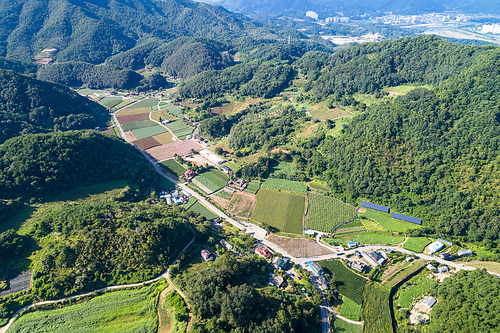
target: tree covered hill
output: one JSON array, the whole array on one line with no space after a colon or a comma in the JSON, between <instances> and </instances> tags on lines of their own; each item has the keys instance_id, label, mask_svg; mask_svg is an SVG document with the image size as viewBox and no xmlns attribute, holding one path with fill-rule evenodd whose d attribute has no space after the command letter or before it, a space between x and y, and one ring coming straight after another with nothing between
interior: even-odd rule
<instances>
[{"instance_id":1,"label":"tree covered hill","mask_svg":"<svg viewBox=\"0 0 500 333\"><path fill-rule=\"evenodd\" d=\"M137 149L114 136L108 135L93 130L60 132L45 134L25 135L11 139L0 145L0 199L11 199L20 198L28 200L32 198L42 198L65 189L109 180L126 179L139 185L150 185L154 177L154 172L151 166L143 157Z\"/></svg>"},{"instance_id":2,"label":"tree covered hill","mask_svg":"<svg viewBox=\"0 0 500 333\"><path fill-rule=\"evenodd\" d=\"M6 70L0 70L0 143L12 137L24 134L49 132L53 131L92 128L98 124L98 114L106 112L105 108L83 97L63 86L38 80Z\"/></svg>"}]
</instances>

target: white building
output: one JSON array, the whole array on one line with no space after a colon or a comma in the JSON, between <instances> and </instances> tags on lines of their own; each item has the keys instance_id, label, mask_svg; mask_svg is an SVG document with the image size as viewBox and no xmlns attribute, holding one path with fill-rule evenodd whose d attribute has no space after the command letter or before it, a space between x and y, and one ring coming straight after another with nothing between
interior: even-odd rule
<instances>
[{"instance_id":1,"label":"white building","mask_svg":"<svg viewBox=\"0 0 500 333\"><path fill-rule=\"evenodd\" d=\"M214 153L209 150L205 149L204 149L199 152L200 155L216 165L220 165L226 162L228 161L220 157Z\"/></svg>"},{"instance_id":2,"label":"white building","mask_svg":"<svg viewBox=\"0 0 500 333\"><path fill-rule=\"evenodd\" d=\"M443 248L444 248L444 244L438 241L436 241L432 243L428 246L429 254L431 255L437 252Z\"/></svg>"}]
</instances>

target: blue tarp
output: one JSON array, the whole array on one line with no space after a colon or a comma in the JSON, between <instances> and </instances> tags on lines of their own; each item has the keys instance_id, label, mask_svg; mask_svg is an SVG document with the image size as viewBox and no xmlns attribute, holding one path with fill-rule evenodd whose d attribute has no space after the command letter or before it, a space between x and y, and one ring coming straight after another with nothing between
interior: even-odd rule
<instances>
[{"instance_id":1,"label":"blue tarp","mask_svg":"<svg viewBox=\"0 0 500 333\"><path fill-rule=\"evenodd\" d=\"M373 209L379 211L386 212L384 213L389 213L389 207L379 205L370 203L368 202L361 201L361 207L363 207Z\"/></svg>"},{"instance_id":2,"label":"blue tarp","mask_svg":"<svg viewBox=\"0 0 500 333\"><path fill-rule=\"evenodd\" d=\"M397 219L409 222L420 225L422 224L422 220L421 219L397 213L391 213L391 217Z\"/></svg>"}]
</instances>

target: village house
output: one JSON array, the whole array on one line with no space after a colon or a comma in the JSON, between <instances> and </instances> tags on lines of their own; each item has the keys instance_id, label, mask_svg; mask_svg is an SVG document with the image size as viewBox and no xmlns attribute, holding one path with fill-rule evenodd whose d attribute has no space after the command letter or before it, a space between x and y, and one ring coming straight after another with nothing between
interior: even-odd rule
<instances>
[{"instance_id":1,"label":"village house","mask_svg":"<svg viewBox=\"0 0 500 333\"><path fill-rule=\"evenodd\" d=\"M214 259L214 258L210 252L208 250L204 249L200 252L202 258L208 263L209 261L213 261Z\"/></svg>"},{"instance_id":2,"label":"village house","mask_svg":"<svg viewBox=\"0 0 500 333\"><path fill-rule=\"evenodd\" d=\"M265 258L265 259L269 258L272 254L268 248L264 246L260 246L262 247L257 247L255 250L256 253L261 256Z\"/></svg>"}]
</instances>

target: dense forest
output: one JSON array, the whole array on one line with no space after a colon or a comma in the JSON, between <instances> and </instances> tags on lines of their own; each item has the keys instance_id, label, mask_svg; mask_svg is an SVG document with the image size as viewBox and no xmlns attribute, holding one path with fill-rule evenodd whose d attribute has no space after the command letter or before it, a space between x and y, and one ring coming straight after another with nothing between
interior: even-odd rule
<instances>
[{"instance_id":1,"label":"dense forest","mask_svg":"<svg viewBox=\"0 0 500 333\"><path fill-rule=\"evenodd\" d=\"M92 128L99 125L100 113L107 113L105 108L83 97L63 86L40 81L8 70L0 70L0 144L12 137L24 134Z\"/></svg>"},{"instance_id":2,"label":"dense forest","mask_svg":"<svg viewBox=\"0 0 500 333\"><path fill-rule=\"evenodd\" d=\"M52 299L88 290L94 290L105 286L141 282L155 277L161 274L193 236L188 226L190 219L186 214L171 206L161 205L154 205L148 202L125 202L105 200L83 202L68 206L62 206L38 219L31 229L29 234L37 239L47 239L42 250L37 254L33 271L33 292L41 298ZM62 237L46 238L54 233Z\"/></svg>"},{"instance_id":3,"label":"dense forest","mask_svg":"<svg viewBox=\"0 0 500 333\"><path fill-rule=\"evenodd\" d=\"M438 302L433 308L431 321L428 332L455 332L459 333L474 332L493 332L498 330L498 324L500 320L500 315L498 311L500 307L500 279L482 270L466 271L462 270L450 278L445 279L438 289Z\"/></svg>"},{"instance_id":4,"label":"dense forest","mask_svg":"<svg viewBox=\"0 0 500 333\"><path fill-rule=\"evenodd\" d=\"M318 318L318 308L298 296L286 293L274 288L255 288L261 284L265 284L268 276L269 266L265 261L258 257L245 257L237 260L226 254L218 258L214 263L213 267L189 274L184 273L176 279L185 288L188 301L192 308L193 313L200 321L194 323L192 330L196 332L304 332L314 332L320 324Z\"/></svg>"},{"instance_id":5,"label":"dense forest","mask_svg":"<svg viewBox=\"0 0 500 333\"><path fill-rule=\"evenodd\" d=\"M126 179L140 186L145 184L149 186L154 178L154 172L151 166L136 149L116 137L91 130L85 131L74 131L45 134L25 135L11 139L0 145L0 198L9 199L22 198L28 200L32 198L42 198L69 188L108 180L121 179Z\"/></svg>"}]
</instances>

